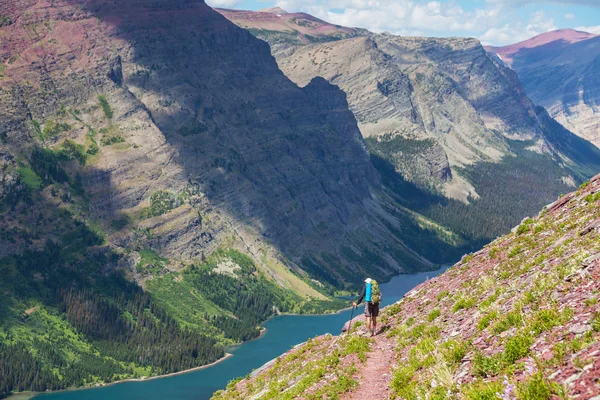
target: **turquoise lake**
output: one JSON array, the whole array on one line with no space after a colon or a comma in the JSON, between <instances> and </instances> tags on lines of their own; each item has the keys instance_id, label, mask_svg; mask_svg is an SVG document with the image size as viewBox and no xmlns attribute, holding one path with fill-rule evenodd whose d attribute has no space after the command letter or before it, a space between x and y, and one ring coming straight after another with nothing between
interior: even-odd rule
<instances>
[{"instance_id":1,"label":"turquoise lake","mask_svg":"<svg viewBox=\"0 0 600 400\"><path fill-rule=\"evenodd\" d=\"M312 337L326 333L339 334L344 323L349 319L351 310L346 310L337 314L317 316L279 316L271 319L264 324L266 332L259 338L228 350L233 356L211 367L183 374L163 378L137 382L125 382L103 387L43 394L33 397L39 400L161 400L209 400L214 392L225 387L230 380L247 374L290 349L295 345L303 342ZM379 286L383 296L382 305L394 304L407 292L429 278L437 276L449 267L444 267L437 271L397 276L387 283ZM364 312L361 307L356 312Z\"/></svg>"}]
</instances>

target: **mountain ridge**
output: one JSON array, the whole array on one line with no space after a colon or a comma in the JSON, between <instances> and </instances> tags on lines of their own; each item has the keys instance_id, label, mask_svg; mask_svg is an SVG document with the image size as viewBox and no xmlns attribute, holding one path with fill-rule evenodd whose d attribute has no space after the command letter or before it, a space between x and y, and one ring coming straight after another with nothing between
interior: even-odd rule
<instances>
[{"instance_id":1,"label":"mountain ridge","mask_svg":"<svg viewBox=\"0 0 600 400\"><path fill-rule=\"evenodd\" d=\"M593 148L585 151L594 156L578 160L575 152L568 157L560 154L560 132L564 133L564 140L569 142L570 134L553 124L543 123L545 118L528 97L516 73L495 57L491 57L477 39L405 37L359 31L355 37L341 38L322 36L318 42L311 43L301 42L282 36L283 32L259 29L260 19L247 11L238 21L236 12L219 11L242 27L255 17L252 33L269 43L281 69L298 85L303 86L316 76L321 76L338 86L347 94L349 104L376 165L390 164L400 177L422 190L421 197L432 193L448 198L447 214L462 214L463 205L451 203L457 201L468 206L475 204L470 215L466 212L462 221L469 225L486 224L488 230L497 220L492 214L508 215L523 205L510 203L523 196L522 192L506 195L483 188L481 168L485 165L486 174L493 174L492 165L498 165L497 171L514 170L519 158L530 159L518 167L523 175L536 175L526 166L541 163L557 166L548 168L543 186L548 188L563 184L573 187L573 182L594 175L600 167L597 159L600 154ZM464 234L464 226L458 227L440 210L414 210L455 232ZM516 224L530 209L510 222ZM553 198L549 193L536 196L546 196L546 202ZM380 171L384 176L390 169L386 167ZM581 149L591 146L582 141ZM479 214L477 207L488 208ZM557 189L556 195L569 188ZM405 197L403 193L397 192L397 198ZM501 233L498 229L490 239ZM535 205L541 208L544 200ZM545 137L552 138L552 145Z\"/></svg>"},{"instance_id":2,"label":"mountain ridge","mask_svg":"<svg viewBox=\"0 0 600 400\"><path fill-rule=\"evenodd\" d=\"M600 41L597 35L569 30L551 32L518 44L500 47L487 47L492 57L498 57L517 72L528 94L537 104L545 107L552 117L579 136L599 146L598 102L595 77L600 54L598 50Z\"/></svg>"}]
</instances>

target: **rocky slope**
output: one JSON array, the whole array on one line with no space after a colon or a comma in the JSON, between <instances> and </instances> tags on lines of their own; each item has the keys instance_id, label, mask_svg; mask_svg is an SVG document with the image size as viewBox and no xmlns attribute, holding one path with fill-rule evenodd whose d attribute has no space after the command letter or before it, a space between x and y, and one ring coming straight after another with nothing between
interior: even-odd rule
<instances>
[{"instance_id":1,"label":"rocky slope","mask_svg":"<svg viewBox=\"0 0 600 400\"><path fill-rule=\"evenodd\" d=\"M578 190L545 207L538 217L525 220L509 234L496 240L478 252L467 256L442 275L418 286L397 303L382 310L380 333L371 339L361 334L362 317L355 319L352 331L341 336L322 336L301 344L255 372L248 378L230 384L226 391L216 393L213 399L328 398L355 399L420 398L505 399L597 399L600 394L598 379L600 369L600 314L598 307L600 290L600 174Z\"/></svg>"},{"instance_id":2,"label":"rocky slope","mask_svg":"<svg viewBox=\"0 0 600 400\"><path fill-rule=\"evenodd\" d=\"M464 38L420 38L368 33L341 40L322 39L320 43L299 43L290 41L286 47L272 40L273 35L252 29L254 34L272 44L272 50L283 72L302 87L319 75L344 91L377 168L401 205L425 216L467 240L490 240L505 232L522 218L573 187L573 183L590 177L600 170L600 151L558 125L545 122L547 118L526 95L516 74L494 57L490 57L478 41ZM242 19L234 12L220 12L242 27L252 22L254 29L261 25L262 13L244 12ZM416 189L393 181L406 180L420 189L413 202L407 194ZM569 142L581 151L563 153ZM520 182L529 182L522 187L513 185L517 175ZM452 219L460 214L460 225Z\"/></svg>"},{"instance_id":3,"label":"rocky slope","mask_svg":"<svg viewBox=\"0 0 600 400\"><path fill-rule=\"evenodd\" d=\"M367 34L366 30L358 28L350 28L332 24L305 13L290 13L278 7L257 11L233 10L217 8L215 10L241 27L262 38L266 38L274 52L283 51L297 45L331 41Z\"/></svg>"},{"instance_id":4,"label":"rocky slope","mask_svg":"<svg viewBox=\"0 0 600 400\"><path fill-rule=\"evenodd\" d=\"M79 174L92 212L87 216L100 222L115 246L129 249L136 240L135 229L150 230L156 234L140 243L170 258L185 261L207 255L233 235L238 246L259 259L262 251L284 253L299 264L304 255L328 253L337 258L342 245L360 252L364 244L396 247L419 265L428 263L411 254L378 219L387 218L375 196L380 184L343 93L319 78L301 90L280 73L266 45L226 20L199 1L179 1L167 6L161 1L128 2L121 8L102 1L84 3L20 1L2 3L11 23L3 27L2 147L8 167L31 161L30 150L41 145L57 151L72 142L83 147L86 158L65 166L69 175ZM409 264L389 259L381 265L383 276L400 270ZM121 222L125 216L135 222L113 230L110 222ZM2 244L2 255L10 254L21 244ZM144 208L163 199L165 207L149 212Z\"/></svg>"},{"instance_id":5,"label":"rocky slope","mask_svg":"<svg viewBox=\"0 0 600 400\"><path fill-rule=\"evenodd\" d=\"M566 29L543 34L523 42L503 47L488 47L487 49L492 55L501 57L502 61L516 71L529 97L537 104L545 107L551 116L573 132L600 147L600 124L598 116L598 65L600 65L600 37L589 33Z\"/></svg>"},{"instance_id":6,"label":"rocky slope","mask_svg":"<svg viewBox=\"0 0 600 400\"><path fill-rule=\"evenodd\" d=\"M223 355L223 345L257 336L259 323L278 311L321 312L337 307L331 295L358 282L366 269L382 280L403 271L430 268L462 243L396 205L382 187L343 91L318 77L301 89L280 71L266 44L196 0L88 1L0 0L0 166L0 367L12 374L0 374L1 396L14 389L42 390L94 384L129 377L172 372L213 361Z\"/></svg>"}]
</instances>

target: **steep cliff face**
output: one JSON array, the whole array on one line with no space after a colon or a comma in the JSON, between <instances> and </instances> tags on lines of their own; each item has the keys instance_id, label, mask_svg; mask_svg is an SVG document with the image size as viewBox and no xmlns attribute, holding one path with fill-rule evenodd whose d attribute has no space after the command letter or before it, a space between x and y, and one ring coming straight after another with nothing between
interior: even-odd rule
<instances>
[{"instance_id":1,"label":"steep cliff face","mask_svg":"<svg viewBox=\"0 0 600 400\"><path fill-rule=\"evenodd\" d=\"M442 226L470 240L489 240L506 231L526 215L573 187L573 183L594 175L600 168L600 152L588 143L577 143L578 152L568 150L573 143L572 134L538 115L534 104L527 96L516 73L488 54L477 40L462 38L419 38L370 33L340 40L323 39L324 43L290 43L284 48L262 32L253 30L254 34L269 42L280 67L293 81L303 86L316 76L322 76L345 92L375 165L400 204L427 217ZM238 13L222 13L242 27L253 18L249 11L239 20ZM255 17L254 27L261 25L261 18ZM421 191L411 199L409 192ZM412 188L402 179L418 187Z\"/></svg>"},{"instance_id":2,"label":"steep cliff face","mask_svg":"<svg viewBox=\"0 0 600 400\"><path fill-rule=\"evenodd\" d=\"M2 46L3 72L3 149L25 161L29 151L40 143L53 149L62 148L67 138L89 153L84 166L74 162L67 168L71 174L78 173L90 201L91 216L111 231L110 241L120 247L148 246L171 258L183 261L211 253L233 234L238 245L259 259L262 252L286 254L299 265L303 257L325 253L337 258L343 245L360 253L362 245L398 248L419 266L428 264L412 253L381 223L373 193L379 191L380 184L342 91L319 79L300 90L278 68L266 45L198 1L162 2L158 0L121 4L99 1L82 3L21 1L4 4L12 23L2 28L7 39ZM380 272L385 276L408 266L407 261L386 260ZM168 199L168 208L152 213L146 212L161 195ZM115 231L109 228L125 218L135 222ZM157 233L140 238L139 229Z\"/></svg>"},{"instance_id":3,"label":"steep cliff face","mask_svg":"<svg viewBox=\"0 0 600 400\"><path fill-rule=\"evenodd\" d=\"M597 35L566 29L544 34L523 42L503 47L487 47L492 56L498 57L517 72L529 97L537 104L546 108L550 115L571 131L600 147L600 128L598 116L598 76L600 65L600 39Z\"/></svg>"},{"instance_id":4,"label":"steep cliff face","mask_svg":"<svg viewBox=\"0 0 600 400\"><path fill-rule=\"evenodd\" d=\"M412 398L489 399L501 398L523 399L581 398L592 399L599 397L598 375L600 371L600 315L597 304L600 288L600 174L578 190L547 206L537 218L525 220L509 234L496 240L478 252L467 256L443 274L420 285L405 295L403 299L382 311L379 334L370 339L364 329L364 316L352 321L350 332L337 336L327 335L309 340L257 370L252 376L234 383L225 391L216 393L213 399L329 398L356 399Z\"/></svg>"}]
</instances>

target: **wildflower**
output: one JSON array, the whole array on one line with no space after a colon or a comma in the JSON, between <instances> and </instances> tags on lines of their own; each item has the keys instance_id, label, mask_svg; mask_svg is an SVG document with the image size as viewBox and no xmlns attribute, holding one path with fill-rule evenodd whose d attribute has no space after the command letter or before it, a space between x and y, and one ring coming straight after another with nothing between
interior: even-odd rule
<instances>
[{"instance_id":1,"label":"wildflower","mask_svg":"<svg viewBox=\"0 0 600 400\"><path fill-rule=\"evenodd\" d=\"M504 376L504 382L503 380L504 387L504 391L501 395L501 399L504 400L516 400L515 391L515 386L511 384L506 376Z\"/></svg>"},{"instance_id":2,"label":"wildflower","mask_svg":"<svg viewBox=\"0 0 600 400\"><path fill-rule=\"evenodd\" d=\"M534 374L536 371L535 365L534 365L530 359L529 359L525 361L525 372L526 376L530 376Z\"/></svg>"}]
</instances>

